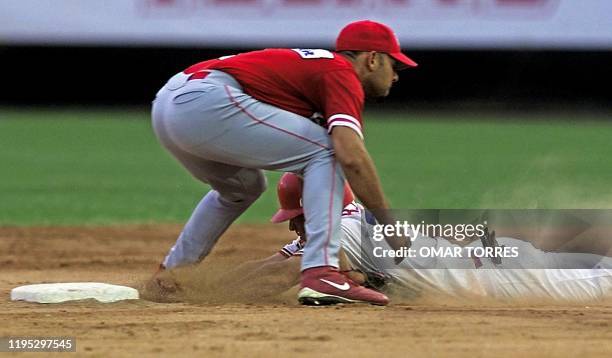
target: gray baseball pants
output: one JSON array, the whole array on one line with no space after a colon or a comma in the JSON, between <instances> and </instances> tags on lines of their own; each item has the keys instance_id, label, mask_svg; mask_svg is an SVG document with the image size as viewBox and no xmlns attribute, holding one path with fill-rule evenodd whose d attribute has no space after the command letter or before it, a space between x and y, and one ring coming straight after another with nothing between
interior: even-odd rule
<instances>
[{"instance_id":1,"label":"gray baseball pants","mask_svg":"<svg viewBox=\"0 0 612 358\"><path fill-rule=\"evenodd\" d=\"M320 266L338 266L338 257L344 176L340 166L336 161L330 137L325 129L306 118L259 101L245 93L240 85L232 76L220 71L211 71L204 79L191 80L183 73L175 74L158 93L153 103L152 116L153 129L162 145L199 181L209 184L212 188L199 203L163 263L168 268L197 263L209 254L215 244L231 223L245 211L266 189L266 179L262 170L271 170L297 173L304 177L303 204L306 220L307 242L302 260L302 269ZM247 245L258 245L256 241Z\"/></svg>"}]
</instances>

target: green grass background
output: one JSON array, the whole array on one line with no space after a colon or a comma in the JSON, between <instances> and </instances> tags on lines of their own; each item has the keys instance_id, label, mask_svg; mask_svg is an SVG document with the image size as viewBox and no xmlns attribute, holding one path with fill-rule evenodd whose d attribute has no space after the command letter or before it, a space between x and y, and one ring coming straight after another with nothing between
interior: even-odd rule
<instances>
[{"instance_id":1,"label":"green grass background","mask_svg":"<svg viewBox=\"0 0 612 358\"><path fill-rule=\"evenodd\" d=\"M388 113L366 113L366 144L375 160L385 189L395 208L612 208L612 122L585 115L573 116L533 115L519 119L510 115ZM193 208L209 188L193 179L158 144L152 132L147 110L58 110L0 109L0 225L99 225L129 223L184 223ZM276 208L275 187L279 174L268 173L270 188L239 221L246 222L265 222Z\"/></svg>"}]
</instances>

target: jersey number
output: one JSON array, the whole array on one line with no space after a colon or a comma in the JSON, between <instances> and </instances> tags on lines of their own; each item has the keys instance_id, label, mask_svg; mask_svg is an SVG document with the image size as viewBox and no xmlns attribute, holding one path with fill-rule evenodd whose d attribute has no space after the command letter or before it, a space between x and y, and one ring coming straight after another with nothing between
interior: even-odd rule
<instances>
[{"instance_id":1,"label":"jersey number","mask_svg":"<svg viewBox=\"0 0 612 358\"><path fill-rule=\"evenodd\" d=\"M331 52L327 50L321 49L291 49L296 52L304 59L322 59L320 58L333 59L335 55Z\"/></svg>"}]
</instances>

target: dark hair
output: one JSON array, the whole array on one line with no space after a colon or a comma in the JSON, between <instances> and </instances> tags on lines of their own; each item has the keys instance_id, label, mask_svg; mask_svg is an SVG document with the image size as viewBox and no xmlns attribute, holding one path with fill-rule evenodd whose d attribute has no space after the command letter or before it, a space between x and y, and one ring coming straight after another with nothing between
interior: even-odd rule
<instances>
[{"instance_id":1,"label":"dark hair","mask_svg":"<svg viewBox=\"0 0 612 358\"><path fill-rule=\"evenodd\" d=\"M338 53L353 60L355 60L360 54L364 52L365 51L357 51L345 50L343 51L339 51Z\"/></svg>"},{"instance_id":2,"label":"dark hair","mask_svg":"<svg viewBox=\"0 0 612 358\"><path fill-rule=\"evenodd\" d=\"M351 60L356 60L359 55L368 51L355 51L345 50L343 51L339 51L338 53L350 59ZM403 68L401 62L397 61L387 54L387 59L384 61L388 61L388 57L389 59L390 57L394 62L393 70L397 72ZM379 52L377 53L381 53L383 52Z\"/></svg>"}]
</instances>

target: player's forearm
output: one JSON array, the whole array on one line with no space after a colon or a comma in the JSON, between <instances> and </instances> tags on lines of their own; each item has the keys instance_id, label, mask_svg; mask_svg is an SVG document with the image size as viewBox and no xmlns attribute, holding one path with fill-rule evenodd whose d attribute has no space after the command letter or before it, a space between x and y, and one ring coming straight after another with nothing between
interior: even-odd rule
<instances>
[{"instance_id":1,"label":"player's forearm","mask_svg":"<svg viewBox=\"0 0 612 358\"><path fill-rule=\"evenodd\" d=\"M247 261L239 265L232 270L228 270L228 274L236 277L240 277L245 276L250 273L257 270L262 267L270 263L280 262L285 260L288 258L280 253L276 253L270 256L263 259Z\"/></svg>"},{"instance_id":2,"label":"player's forearm","mask_svg":"<svg viewBox=\"0 0 612 358\"><path fill-rule=\"evenodd\" d=\"M363 204L367 208L372 211L378 220L382 223L390 222L391 220L386 211L390 208L386 199L373 161L362 142L352 129L339 127L333 129L332 136L336 157L341 166L350 185L353 191Z\"/></svg>"},{"instance_id":3,"label":"player's forearm","mask_svg":"<svg viewBox=\"0 0 612 358\"><path fill-rule=\"evenodd\" d=\"M299 283L300 269L300 259L297 257L293 257L281 261L269 262L250 273L252 274L247 276L249 283L254 291L261 293L266 292L266 294L276 294L284 291Z\"/></svg>"},{"instance_id":4,"label":"player's forearm","mask_svg":"<svg viewBox=\"0 0 612 358\"><path fill-rule=\"evenodd\" d=\"M366 207L373 210L378 209L388 209L388 204L384 196L382 188L373 162L366 151L357 155L349 162L342 165L346 177L353 190L357 196Z\"/></svg>"}]
</instances>

